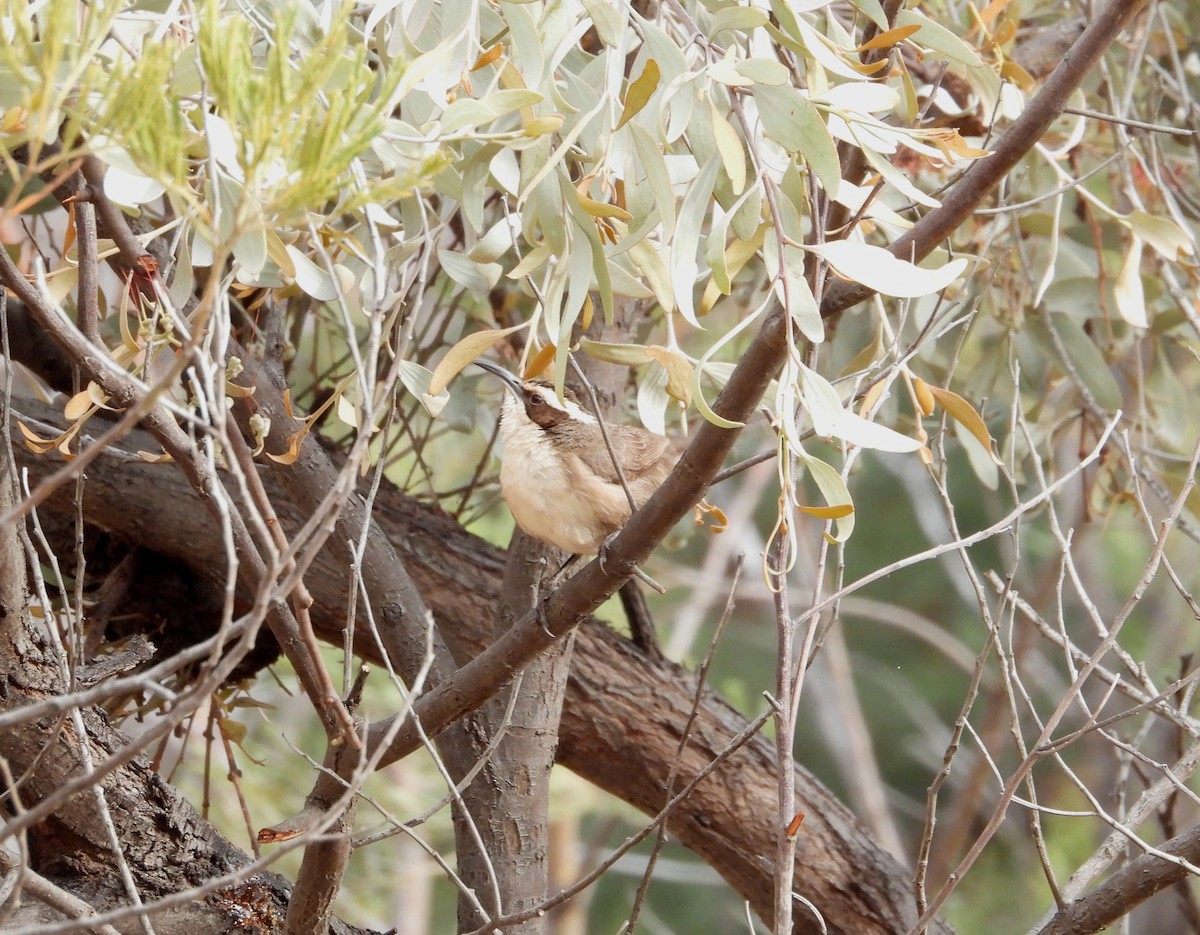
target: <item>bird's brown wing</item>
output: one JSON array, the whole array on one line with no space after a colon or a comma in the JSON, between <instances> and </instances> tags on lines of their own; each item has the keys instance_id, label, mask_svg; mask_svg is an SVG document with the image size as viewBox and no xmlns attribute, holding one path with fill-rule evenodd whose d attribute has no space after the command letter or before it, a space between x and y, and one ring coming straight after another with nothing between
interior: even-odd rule
<instances>
[{"instance_id":1,"label":"bird's brown wing","mask_svg":"<svg viewBox=\"0 0 1200 935\"><path fill-rule=\"evenodd\" d=\"M631 482L655 467L669 443L668 438L628 426L617 424L607 426L609 437L621 463L627 480ZM607 447L597 430L594 440L594 444L575 452L585 464L602 479L610 483L620 483Z\"/></svg>"}]
</instances>

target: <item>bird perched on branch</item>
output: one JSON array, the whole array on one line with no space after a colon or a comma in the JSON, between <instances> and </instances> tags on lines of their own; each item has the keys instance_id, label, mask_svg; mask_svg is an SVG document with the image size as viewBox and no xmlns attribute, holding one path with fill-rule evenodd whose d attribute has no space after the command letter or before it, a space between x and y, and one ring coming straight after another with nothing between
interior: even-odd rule
<instances>
[{"instance_id":1,"label":"bird perched on branch","mask_svg":"<svg viewBox=\"0 0 1200 935\"><path fill-rule=\"evenodd\" d=\"M552 385L543 380L523 381L489 361L476 360L476 365L503 379L508 387L502 405L500 432L502 447L501 492L518 526L527 534L573 554L597 554L607 539L619 530L632 515L630 500L639 508L661 484L677 462L680 452L668 439L641 428L606 422L607 445L597 417L583 409L570 389L560 402Z\"/></svg>"}]
</instances>

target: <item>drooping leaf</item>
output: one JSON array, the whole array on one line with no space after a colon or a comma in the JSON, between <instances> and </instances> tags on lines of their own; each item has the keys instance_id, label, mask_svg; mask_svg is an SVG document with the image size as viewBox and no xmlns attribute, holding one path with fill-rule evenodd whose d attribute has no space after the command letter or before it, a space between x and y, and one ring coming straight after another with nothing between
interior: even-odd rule
<instances>
[{"instance_id":1,"label":"drooping leaf","mask_svg":"<svg viewBox=\"0 0 1200 935\"><path fill-rule=\"evenodd\" d=\"M747 178L746 167L746 158L740 138L734 128L710 101L710 109L714 137L726 175L730 182L731 189L735 195L741 195L745 188Z\"/></svg>"},{"instance_id":2,"label":"drooping leaf","mask_svg":"<svg viewBox=\"0 0 1200 935\"><path fill-rule=\"evenodd\" d=\"M1141 264L1143 249L1143 241L1136 235L1131 238L1131 242L1123 260L1114 288L1114 298L1121 317L1132 326L1146 329L1149 325L1146 310L1144 288L1141 276Z\"/></svg>"},{"instance_id":3,"label":"drooping leaf","mask_svg":"<svg viewBox=\"0 0 1200 935\"><path fill-rule=\"evenodd\" d=\"M887 30L878 34L874 38L857 46L857 51L864 51L890 48L898 44L921 29L921 25L915 23Z\"/></svg>"},{"instance_id":4,"label":"drooping leaf","mask_svg":"<svg viewBox=\"0 0 1200 935\"><path fill-rule=\"evenodd\" d=\"M912 381L916 398L920 411L923 416L929 416L933 413L936 403L935 398L929 385L924 380L917 376L913 376Z\"/></svg>"},{"instance_id":5,"label":"drooping leaf","mask_svg":"<svg viewBox=\"0 0 1200 935\"><path fill-rule=\"evenodd\" d=\"M755 86L754 95L766 135L777 142L787 151L804 157L828 193L835 198L841 180L840 167L836 149L828 128L814 105L795 88L790 86L775 87Z\"/></svg>"},{"instance_id":6,"label":"drooping leaf","mask_svg":"<svg viewBox=\"0 0 1200 935\"><path fill-rule=\"evenodd\" d=\"M825 337L825 329L819 306L805 275L804 251L800 248L786 243L782 251L782 267L775 288L777 296L805 338L815 344L823 343Z\"/></svg>"},{"instance_id":7,"label":"drooping leaf","mask_svg":"<svg viewBox=\"0 0 1200 935\"><path fill-rule=\"evenodd\" d=\"M1137 237L1147 243L1168 262L1176 262L1184 256L1192 256L1195 251L1193 240L1178 224L1171 220L1154 216L1140 210L1134 210L1124 217L1124 221Z\"/></svg>"},{"instance_id":8,"label":"drooping leaf","mask_svg":"<svg viewBox=\"0 0 1200 935\"><path fill-rule=\"evenodd\" d=\"M619 129L644 108L657 89L660 79L660 70L658 64L653 58L648 58L641 74L630 84L624 100L622 112L615 129Z\"/></svg>"},{"instance_id":9,"label":"drooping leaf","mask_svg":"<svg viewBox=\"0 0 1200 935\"><path fill-rule=\"evenodd\" d=\"M495 285L503 271L497 263L478 263L463 254L440 247L437 252L441 265L451 279L468 291L483 294Z\"/></svg>"},{"instance_id":10,"label":"drooping leaf","mask_svg":"<svg viewBox=\"0 0 1200 935\"><path fill-rule=\"evenodd\" d=\"M667 375L663 368L656 366L651 366L643 369L638 376L636 401L639 420L649 430L661 435L666 435L666 415L669 399L666 389L667 383Z\"/></svg>"},{"instance_id":11,"label":"drooping leaf","mask_svg":"<svg viewBox=\"0 0 1200 935\"><path fill-rule=\"evenodd\" d=\"M953 260L936 269L923 268L898 258L883 248L863 243L843 240L805 247L824 259L844 278L860 283L881 294L898 297L916 297L933 294L947 287L961 275L968 265L966 257Z\"/></svg>"},{"instance_id":12,"label":"drooping leaf","mask_svg":"<svg viewBox=\"0 0 1200 935\"><path fill-rule=\"evenodd\" d=\"M701 327L696 317L693 294L698 270L697 250L702 239L701 234L703 222L708 210L720 160L712 159L703 168L690 187L679 210L671 246L671 276L676 308L683 317L696 328Z\"/></svg>"},{"instance_id":13,"label":"drooping leaf","mask_svg":"<svg viewBox=\"0 0 1200 935\"><path fill-rule=\"evenodd\" d=\"M939 405L972 435L987 451L992 452L993 440L984 421L975 408L966 399L950 390L930 385L929 389Z\"/></svg>"},{"instance_id":14,"label":"drooping leaf","mask_svg":"<svg viewBox=\"0 0 1200 935\"><path fill-rule=\"evenodd\" d=\"M820 517L835 520L835 533L832 539L836 542L845 542L853 532L855 525L853 500L843 478L832 466L817 458L800 448L797 454L813 479L832 512L843 515Z\"/></svg>"},{"instance_id":15,"label":"drooping leaf","mask_svg":"<svg viewBox=\"0 0 1200 935\"><path fill-rule=\"evenodd\" d=\"M691 363L683 354L670 348L650 344L647 348L648 355L663 369L666 375L666 391L670 396L686 405L690 403L693 367Z\"/></svg>"},{"instance_id":16,"label":"drooping leaf","mask_svg":"<svg viewBox=\"0 0 1200 935\"><path fill-rule=\"evenodd\" d=\"M491 329L471 333L464 337L449 350L430 375L427 383L413 394L427 393L434 396L441 394L453 378L498 341L508 335L528 327L525 323L503 329Z\"/></svg>"},{"instance_id":17,"label":"drooping leaf","mask_svg":"<svg viewBox=\"0 0 1200 935\"><path fill-rule=\"evenodd\" d=\"M401 382L409 392L419 400L430 416L436 418L441 412L449 401L449 395L443 387L435 389L432 385L434 375L426 368L414 362L408 361L399 361L398 374Z\"/></svg>"},{"instance_id":18,"label":"drooping leaf","mask_svg":"<svg viewBox=\"0 0 1200 935\"><path fill-rule=\"evenodd\" d=\"M296 247L289 244L285 248L287 256L293 265L294 270L293 277L297 285L309 296L320 301L331 301L337 296L338 290L337 285L325 269L315 263Z\"/></svg>"}]
</instances>

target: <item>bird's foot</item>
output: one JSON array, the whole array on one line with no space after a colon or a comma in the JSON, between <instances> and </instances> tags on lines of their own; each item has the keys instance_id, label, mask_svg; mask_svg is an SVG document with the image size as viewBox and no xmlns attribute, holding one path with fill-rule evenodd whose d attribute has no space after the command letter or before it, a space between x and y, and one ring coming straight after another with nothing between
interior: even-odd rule
<instances>
[{"instance_id":1,"label":"bird's foot","mask_svg":"<svg viewBox=\"0 0 1200 935\"><path fill-rule=\"evenodd\" d=\"M656 591L661 594L666 594L667 590L647 574L637 565L633 564L630 573ZM610 543L615 539L618 533L613 533L604 540L597 551L597 559L601 569L605 574L609 574L605 564Z\"/></svg>"}]
</instances>

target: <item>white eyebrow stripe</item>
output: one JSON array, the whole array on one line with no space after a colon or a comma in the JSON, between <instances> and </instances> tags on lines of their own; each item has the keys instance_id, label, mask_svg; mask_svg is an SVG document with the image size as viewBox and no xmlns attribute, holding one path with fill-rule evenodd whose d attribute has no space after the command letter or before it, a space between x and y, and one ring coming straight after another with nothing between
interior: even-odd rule
<instances>
[{"instance_id":1,"label":"white eyebrow stripe","mask_svg":"<svg viewBox=\"0 0 1200 935\"><path fill-rule=\"evenodd\" d=\"M560 411L565 412L574 419L586 424L596 424L597 420L594 416L569 399L560 400L551 388L540 386L536 386L531 391L538 394L545 403Z\"/></svg>"}]
</instances>

